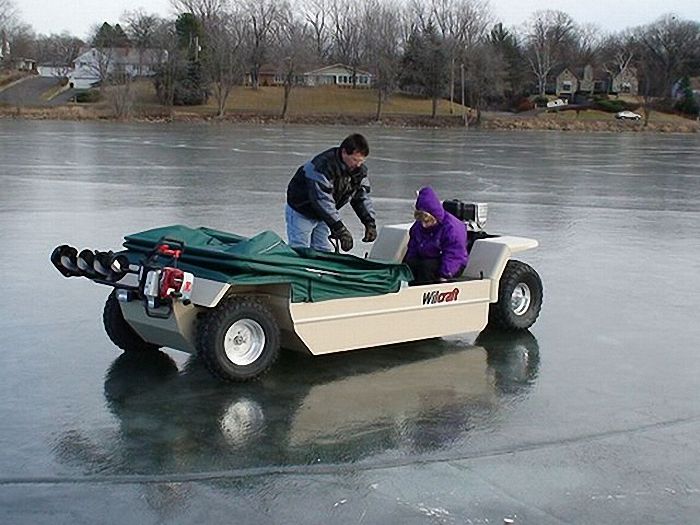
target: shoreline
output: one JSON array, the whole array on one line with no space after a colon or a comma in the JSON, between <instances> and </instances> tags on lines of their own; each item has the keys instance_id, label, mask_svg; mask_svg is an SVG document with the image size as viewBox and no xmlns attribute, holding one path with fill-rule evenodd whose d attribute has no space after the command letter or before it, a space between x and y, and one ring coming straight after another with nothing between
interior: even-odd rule
<instances>
[{"instance_id":1,"label":"shoreline","mask_svg":"<svg viewBox=\"0 0 700 525\"><path fill-rule=\"evenodd\" d=\"M149 112L136 110L128 119L117 119L104 109L72 105L47 108L43 107L19 107L0 106L0 119L121 122L132 123L171 123L184 122L219 123L265 125L293 125L348 126L427 129L465 129L469 131L561 131L603 133L617 132L654 133L700 133L700 122L690 120L668 121L655 121L653 113L646 127L643 122L610 120L561 119L555 114L545 116L492 114L484 112L482 120L478 125L472 124L465 127L463 117L459 115L432 117L428 115L385 115L378 122L373 116L361 115L292 115L283 120L280 116L261 113L231 113L221 118L182 109Z\"/></svg>"}]
</instances>

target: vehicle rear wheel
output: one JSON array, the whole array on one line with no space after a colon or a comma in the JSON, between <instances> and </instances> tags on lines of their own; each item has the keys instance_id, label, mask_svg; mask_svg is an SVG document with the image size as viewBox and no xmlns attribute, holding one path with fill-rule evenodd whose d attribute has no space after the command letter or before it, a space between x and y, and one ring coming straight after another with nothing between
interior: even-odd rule
<instances>
[{"instance_id":1,"label":"vehicle rear wheel","mask_svg":"<svg viewBox=\"0 0 700 525\"><path fill-rule=\"evenodd\" d=\"M200 318L197 336L197 349L205 365L214 376L227 381L239 382L255 379L270 369L279 355L280 343L279 327L273 315L264 304L248 298L237 298L223 303L207 314Z\"/></svg>"},{"instance_id":2,"label":"vehicle rear wheel","mask_svg":"<svg viewBox=\"0 0 700 525\"><path fill-rule=\"evenodd\" d=\"M521 330L526 330L534 324L540 312L543 299L543 289L541 279L535 270L525 263L515 260L509 260L507 263L499 282L498 302L490 304L488 325L499 329L516 331Z\"/></svg>"},{"instance_id":3,"label":"vehicle rear wheel","mask_svg":"<svg viewBox=\"0 0 700 525\"><path fill-rule=\"evenodd\" d=\"M118 347L126 352L149 352L159 350L159 346L145 341L134 331L124 318L116 294L116 290L113 290L107 298L103 312L103 323L107 334L110 340Z\"/></svg>"}]
</instances>

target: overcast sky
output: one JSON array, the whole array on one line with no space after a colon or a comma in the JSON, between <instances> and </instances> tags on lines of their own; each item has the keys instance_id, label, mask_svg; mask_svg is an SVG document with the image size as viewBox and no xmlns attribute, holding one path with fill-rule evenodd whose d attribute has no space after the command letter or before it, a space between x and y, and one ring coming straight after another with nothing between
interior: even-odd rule
<instances>
[{"instance_id":1,"label":"overcast sky","mask_svg":"<svg viewBox=\"0 0 700 525\"><path fill-rule=\"evenodd\" d=\"M507 25L519 25L535 11L541 9L559 9L569 14L577 23L592 23L598 25L603 31L615 31L652 22L660 16L667 13L673 13L685 19L700 21L700 0L621 0L602 2L582 2L562 4L546 0L491 0L491 5L497 17ZM71 0L67 1L47 0L12 0L19 9L22 20L32 26L37 33L59 33L65 30L78 37L85 38L93 25L107 21L112 24L119 22L123 12L141 8L148 13L154 13L164 16L172 15L169 0Z\"/></svg>"}]
</instances>

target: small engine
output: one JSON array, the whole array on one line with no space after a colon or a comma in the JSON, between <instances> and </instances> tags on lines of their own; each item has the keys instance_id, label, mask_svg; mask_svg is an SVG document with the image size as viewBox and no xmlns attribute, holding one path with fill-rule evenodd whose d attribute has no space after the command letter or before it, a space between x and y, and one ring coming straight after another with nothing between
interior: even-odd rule
<instances>
[{"instance_id":1,"label":"small engine","mask_svg":"<svg viewBox=\"0 0 700 525\"><path fill-rule=\"evenodd\" d=\"M467 224L469 231L482 231L486 223L488 211L488 203L469 203L456 199L452 199L443 201L443 208L450 213Z\"/></svg>"},{"instance_id":2,"label":"small engine","mask_svg":"<svg viewBox=\"0 0 700 525\"><path fill-rule=\"evenodd\" d=\"M174 267L164 267L160 269L155 269L148 271L144 285L143 293L148 300L148 304L151 309L157 307L157 300L179 299L185 304L189 304L191 296L194 278L193 274Z\"/></svg>"}]
</instances>

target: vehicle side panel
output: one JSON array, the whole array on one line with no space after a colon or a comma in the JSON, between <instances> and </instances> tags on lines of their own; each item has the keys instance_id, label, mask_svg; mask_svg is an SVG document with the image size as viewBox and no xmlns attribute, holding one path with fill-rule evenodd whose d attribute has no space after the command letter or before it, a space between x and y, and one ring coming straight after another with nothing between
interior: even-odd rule
<instances>
[{"instance_id":1,"label":"vehicle side panel","mask_svg":"<svg viewBox=\"0 0 700 525\"><path fill-rule=\"evenodd\" d=\"M191 304L186 306L179 302L173 303L172 314L165 318L152 317L147 315L143 302L139 301L133 301L120 304L124 318L129 324L145 341L189 353L195 353L195 343L197 315L202 309ZM161 307L160 312L166 313L165 309Z\"/></svg>"},{"instance_id":2,"label":"vehicle side panel","mask_svg":"<svg viewBox=\"0 0 700 525\"><path fill-rule=\"evenodd\" d=\"M404 288L395 293L376 296L333 300L316 303L289 303L289 309L296 333L313 355L322 354L376 346L482 330L487 324L491 284L490 279L460 281Z\"/></svg>"}]
</instances>

